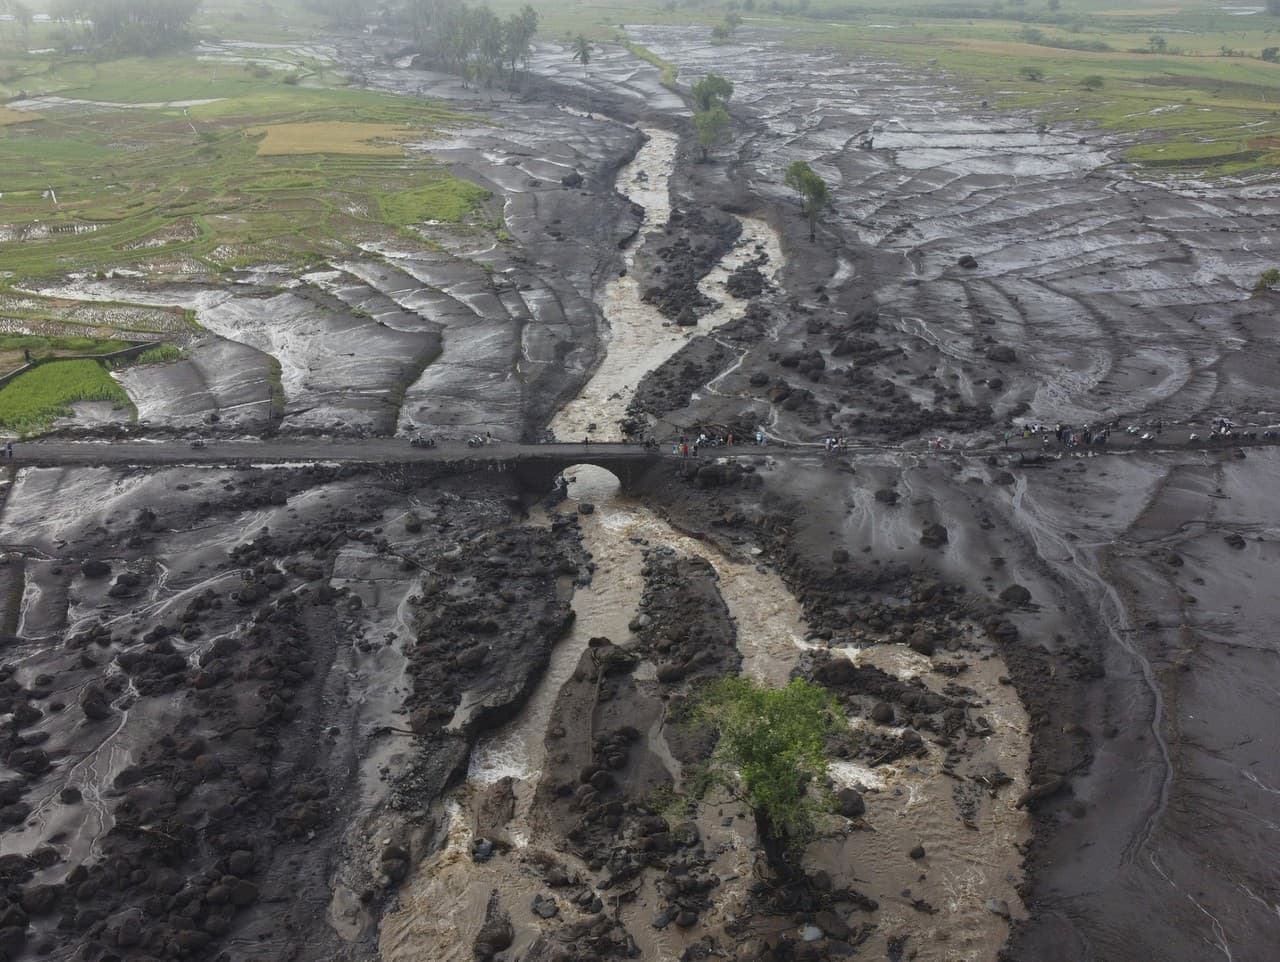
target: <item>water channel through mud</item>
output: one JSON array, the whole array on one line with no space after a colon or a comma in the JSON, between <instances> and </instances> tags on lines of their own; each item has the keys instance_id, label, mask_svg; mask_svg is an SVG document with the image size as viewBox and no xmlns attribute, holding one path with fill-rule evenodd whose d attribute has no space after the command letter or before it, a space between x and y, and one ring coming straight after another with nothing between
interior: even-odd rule
<instances>
[{"instance_id":1,"label":"water channel through mud","mask_svg":"<svg viewBox=\"0 0 1280 962\"><path fill-rule=\"evenodd\" d=\"M643 292L633 270L635 255L646 233L662 230L671 214L669 184L678 146L677 136L660 128L645 128L646 142L619 174L616 188L645 211L639 231L624 253L625 270L607 285L599 302L608 327L605 336L606 356L578 397L566 404L551 421L550 428L561 439L571 440L588 435L604 442L623 438L619 428L639 379L668 360L694 335L705 334L739 317L742 306L724 295L724 283L732 272L763 252L765 259L761 272L771 281L783 262L778 235L763 220L741 216L742 231L737 244L698 285L701 293L720 304L690 328L676 326L643 299Z\"/></svg>"}]
</instances>

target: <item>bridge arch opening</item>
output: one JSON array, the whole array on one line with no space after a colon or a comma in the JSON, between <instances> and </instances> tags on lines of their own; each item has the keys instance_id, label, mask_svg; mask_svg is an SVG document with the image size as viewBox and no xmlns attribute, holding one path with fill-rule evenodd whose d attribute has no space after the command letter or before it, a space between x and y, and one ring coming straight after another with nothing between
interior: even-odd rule
<instances>
[{"instance_id":1,"label":"bridge arch opening","mask_svg":"<svg viewBox=\"0 0 1280 962\"><path fill-rule=\"evenodd\" d=\"M616 500L620 495L622 487L622 480L610 470L590 463L581 463L565 467L559 477L564 481L567 496L570 500L581 502L606 503Z\"/></svg>"}]
</instances>

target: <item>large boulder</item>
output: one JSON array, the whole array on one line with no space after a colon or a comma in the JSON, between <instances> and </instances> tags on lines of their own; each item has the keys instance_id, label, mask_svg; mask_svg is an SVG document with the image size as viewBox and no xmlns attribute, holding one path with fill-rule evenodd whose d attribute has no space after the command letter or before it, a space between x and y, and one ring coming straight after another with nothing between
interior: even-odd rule
<instances>
[{"instance_id":1,"label":"large boulder","mask_svg":"<svg viewBox=\"0 0 1280 962\"><path fill-rule=\"evenodd\" d=\"M928 547L938 548L947 543L949 539L946 527L939 523L933 522L925 525L920 538L920 543Z\"/></svg>"},{"instance_id":2,"label":"large boulder","mask_svg":"<svg viewBox=\"0 0 1280 962\"><path fill-rule=\"evenodd\" d=\"M855 789L845 787L839 790L835 796L836 809L839 814L847 818L857 818L865 814L866 806L864 799Z\"/></svg>"}]
</instances>

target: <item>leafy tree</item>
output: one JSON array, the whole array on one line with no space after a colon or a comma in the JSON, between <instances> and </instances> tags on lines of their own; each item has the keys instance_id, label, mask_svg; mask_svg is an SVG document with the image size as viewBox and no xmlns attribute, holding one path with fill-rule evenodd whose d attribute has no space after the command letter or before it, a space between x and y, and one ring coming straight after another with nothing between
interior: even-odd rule
<instances>
[{"instance_id":1,"label":"leafy tree","mask_svg":"<svg viewBox=\"0 0 1280 962\"><path fill-rule=\"evenodd\" d=\"M1254 290L1255 293L1264 293L1280 283L1280 268L1269 268L1261 273L1255 285Z\"/></svg>"},{"instance_id":2,"label":"leafy tree","mask_svg":"<svg viewBox=\"0 0 1280 962\"><path fill-rule=\"evenodd\" d=\"M692 119L704 161L708 159L710 148L723 140L731 126L731 118L725 106L716 101L709 109L700 111L694 114Z\"/></svg>"},{"instance_id":3,"label":"leafy tree","mask_svg":"<svg viewBox=\"0 0 1280 962\"><path fill-rule=\"evenodd\" d=\"M514 82L518 63L523 63L527 67L533 37L536 33L539 21L539 14L527 3L518 13L511 14L505 22L506 42L506 54L510 67L512 79Z\"/></svg>"},{"instance_id":4,"label":"leafy tree","mask_svg":"<svg viewBox=\"0 0 1280 962\"><path fill-rule=\"evenodd\" d=\"M1151 53L1162 53L1166 52L1168 46L1167 39L1160 35L1149 35L1148 44L1148 48Z\"/></svg>"},{"instance_id":5,"label":"leafy tree","mask_svg":"<svg viewBox=\"0 0 1280 962\"><path fill-rule=\"evenodd\" d=\"M1028 65L1019 68L1019 75L1028 81L1038 82L1044 79L1044 70L1038 67Z\"/></svg>"},{"instance_id":6,"label":"leafy tree","mask_svg":"<svg viewBox=\"0 0 1280 962\"><path fill-rule=\"evenodd\" d=\"M1263 48L1261 52L1261 59L1268 62L1277 62L1280 58L1280 47L1271 47Z\"/></svg>"},{"instance_id":7,"label":"leafy tree","mask_svg":"<svg viewBox=\"0 0 1280 962\"><path fill-rule=\"evenodd\" d=\"M1096 91L1102 89L1105 83L1104 77L1100 75L1089 75L1080 80L1080 85L1083 89Z\"/></svg>"},{"instance_id":8,"label":"leafy tree","mask_svg":"<svg viewBox=\"0 0 1280 962\"><path fill-rule=\"evenodd\" d=\"M691 91L697 111L708 111L718 103L722 105L726 104L732 96L734 89L733 84L722 76L713 73L709 73L692 85Z\"/></svg>"},{"instance_id":9,"label":"leafy tree","mask_svg":"<svg viewBox=\"0 0 1280 962\"><path fill-rule=\"evenodd\" d=\"M827 185L819 175L813 171L807 162L795 161L789 165L784 174L784 183L797 192L800 198L803 212L809 221L811 244L816 240L816 223L818 214L830 201L830 195Z\"/></svg>"},{"instance_id":10,"label":"leafy tree","mask_svg":"<svg viewBox=\"0 0 1280 962\"><path fill-rule=\"evenodd\" d=\"M827 807L824 792L827 773L826 738L845 726L835 698L825 689L797 678L781 689L769 689L742 677L720 679L693 697L689 712L690 720L711 726L719 735L710 773L752 810L761 844L771 865L785 878L794 874L796 862L815 833L815 817Z\"/></svg>"}]
</instances>

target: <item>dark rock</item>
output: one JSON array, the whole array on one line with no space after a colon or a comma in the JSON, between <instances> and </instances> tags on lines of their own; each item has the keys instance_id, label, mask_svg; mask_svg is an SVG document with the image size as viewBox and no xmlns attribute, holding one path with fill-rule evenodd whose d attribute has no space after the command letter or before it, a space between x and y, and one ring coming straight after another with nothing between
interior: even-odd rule
<instances>
[{"instance_id":1,"label":"dark rock","mask_svg":"<svg viewBox=\"0 0 1280 962\"><path fill-rule=\"evenodd\" d=\"M113 713L108 695L95 685L89 684L83 690L80 697L80 706L86 718L91 721L100 721L109 718Z\"/></svg>"},{"instance_id":2,"label":"dark rock","mask_svg":"<svg viewBox=\"0 0 1280 962\"><path fill-rule=\"evenodd\" d=\"M29 923L28 915L20 905L15 903L9 903L0 910L0 928L7 928L11 927L26 928Z\"/></svg>"},{"instance_id":3,"label":"dark rock","mask_svg":"<svg viewBox=\"0 0 1280 962\"><path fill-rule=\"evenodd\" d=\"M957 261L958 266L964 269L975 269L979 266L976 258L971 254L967 253L960 256Z\"/></svg>"},{"instance_id":4,"label":"dark rock","mask_svg":"<svg viewBox=\"0 0 1280 962\"><path fill-rule=\"evenodd\" d=\"M576 188L581 187L584 182L583 176L578 171L573 171L561 177L561 183L564 187L571 188Z\"/></svg>"},{"instance_id":5,"label":"dark rock","mask_svg":"<svg viewBox=\"0 0 1280 962\"><path fill-rule=\"evenodd\" d=\"M918 845L913 847L908 854L912 860L918 860L924 858L926 853L924 848L922 845Z\"/></svg>"},{"instance_id":6,"label":"dark rock","mask_svg":"<svg viewBox=\"0 0 1280 962\"><path fill-rule=\"evenodd\" d=\"M1245 548L1246 541L1239 533L1233 533L1224 537L1225 543L1230 547L1237 550Z\"/></svg>"},{"instance_id":7,"label":"dark rock","mask_svg":"<svg viewBox=\"0 0 1280 962\"><path fill-rule=\"evenodd\" d=\"M885 504L892 505L898 502L900 497L897 491L891 488L883 488L875 491L874 495L875 501Z\"/></svg>"},{"instance_id":8,"label":"dark rock","mask_svg":"<svg viewBox=\"0 0 1280 962\"><path fill-rule=\"evenodd\" d=\"M895 717L894 709L888 702L878 702L873 707L870 713L871 720L877 723L886 725L893 724Z\"/></svg>"},{"instance_id":9,"label":"dark rock","mask_svg":"<svg viewBox=\"0 0 1280 962\"><path fill-rule=\"evenodd\" d=\"M492 842L484 837L473 839L471 850L471 854L472 860L478 864L482 864L490 859L494 852L494 847Z\"/></svg>"},{"instance_id":10,"label":"dark rock","mask_svg":"<svg viewBox=\"0 0 1280 962\"><path fill-rule=\"evenodd\" d=\"M816 913L814 923L829 937L842 940L847 939L850 933L850 929L846 922L832 911L827 910Z\"/></svg>"},{"instance_id":11,"label":"dark rock","mask_svg":"<svg viewBox=\"0 0 1280 962\"><path fill-rule=\"evenodd\" d=\"M926 546L935 548L940 547L948 542L948 532L945 526L935 522L925 525L920 538L920 543Z\"/></svg>"},{"instance_id":12,"label":"dark rock","mask_svg":"<svg viewBox=\"0 0 1280 962\"><path fill-rule=\"evenodd\" d=\"M500 917L487 920L482 927L476 938L477 947L482 943L491 947L496 952L503 951L512 944L514 937L514 931L509 921Z\"/></svg>"},{"instance_id":13,"label":"dark rock","mask_svg":"<svg viewBox=\"0 0 1280 962\"><path fill-rule=\"evenodd\" d=\"M559 914L559 908L556 900L552 897L545 897L540 894L534 896L531 907L534 914L543 919L551 919Z\"/></svg>"},{"instance_id":14,"label":"dark rock","mask_svg":"<svg viewBox=\"0 0 1280 962\"><path fill-rule=\"evenodd\" d=\"M52 765L47 753L43 750L38 748L19 748L10 753L8 760L9 766L25 774L33 776L41 775L49 770Z\"/></svg>"},{"instance_id":15,"label":"dark rock","mask_svg":"<svg viewBox=\"0 0 1280 962\"><path fill-rule=\"evenodd\" d=\"M381 868L383 872L391 882L398 883L407 878L411 867L409 862L402 859L394 858L392 859L384 859L381 863Z\"/></svg>"},{"instance_id":16,"label":"dark rock","mask_svg":"<svg viewBox=\"0 0 1280 962\"><path fill-rule=\"evenodd\" d=\"M8 959L13 959L18 957L26 940L25 928L16 927L0 928L0 955Z\"/></svg>"},{"instance_id":17,"label":"dark rock","mask_svg":"<svg viewBox=\"0 0 1280 962\"><path fill-rule=\"evenodd\" d=\"M1016 583L1008 586L999 595L1000 600L1011 606L1019 607L1028 604L1031 599L1031 595L1028 589L1021 585Z\"/></svg>"},{"instance_id":18,"label":"dark rock","mask_svg":"<svg viewBox=\"0 0 1280 962\"><path fill-rule=\"evenodd\" d=\"M866 806L863 797L856 790L847 787L839 790L835 795L836 809L839 814L847 818L858 818L865 814Z\"/></svg>"},{"instance_id":19,"label":"dark rock","mask_svg":"<svg viewBox=\"0 0 1280 962\"><path fill-rule=\"evenodd\" d=\"M98 579L106 577L110 575L111 569L110 565L103 561L99 560L87 560L81 564L81 571L85 578L92 579Z\"/></svg>"},{"instance_id":20,"label":"dark rock","mask_svg":"<svg viewBox=\"0 0 1280 962\"><path fill-rule=\"evenodd\" d=\"M29 915L36 916L47 914L56 906L60 893L60 888L55 885L32 885L22 891L20 899L22 906Z\"/></svg>"},{"instance_id":21,"label":"dark rock","mask_svg":"<svg viewBox=\"0 0 1280 962\"><path fill-rule=\"evenodd\" d=\"M238 907L245 907L256 901L259 895L258 887L251 882L241 879L236 879L230 888L230 903Z\"/></svg>"},{"instance_id":22,"label":"dark rock","mask_svg":"<svg viewBox=\"0 0 1280 962\"><path fill-rule=\"evenodd\" d=\"M1013 349L1005 345L996 345L987 351L987 358L993 362L1002 363L1011 363L1016 361L1016 354Z\"/></svg>"},{"instance_id":23,"label":"dark rock","mask_svg":"<svg viewBox=\"0 0 1280 962\"><path fill-rule=\"evenodd\" d=\"M936 638L924 628L917 628L908 639L908 646L914 651L927 657L931 657L936 652Z\"/></svg>"}]
</instances>

